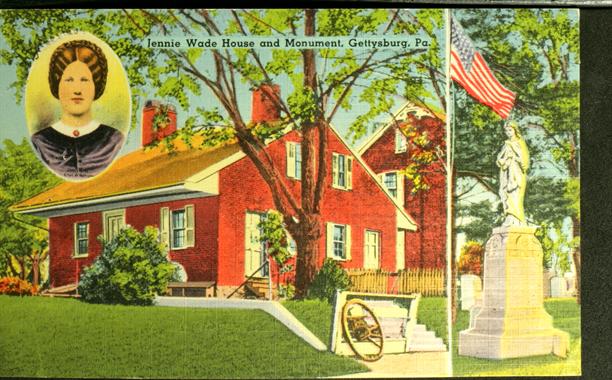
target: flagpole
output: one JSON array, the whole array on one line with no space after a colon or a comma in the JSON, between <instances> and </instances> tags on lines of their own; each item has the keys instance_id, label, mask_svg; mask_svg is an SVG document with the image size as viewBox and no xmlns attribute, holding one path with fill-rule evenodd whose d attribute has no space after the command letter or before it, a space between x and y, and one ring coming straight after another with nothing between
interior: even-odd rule
<instances>
[{"instance_id":1,"label":"flagpole","mask_svg":"<svg viewBox=\"0 0 612 380\"><path fill-rule=\"evenodd\" d=\"M451 47L451 10L447 8L445 11L445 26L446 52L445 50L446 74L445 99L446 107L446 170L447 183L446 194L447 194L446 201L447 205L446 236L447 290L447 319L448 353L447 368L449 377L453 375L452 366L453 338L452 331L452 304L453 300L452 289L452 271L451 266L455 263L451 263L452 256L451 252L452 248L452 229L451 218L453 217L452 208L452 198L453 174L451 155L453 151L453 143L451 139L451 129L452 127L450 87L451 80L450 69Z\"/></svg>"}]
</instances>

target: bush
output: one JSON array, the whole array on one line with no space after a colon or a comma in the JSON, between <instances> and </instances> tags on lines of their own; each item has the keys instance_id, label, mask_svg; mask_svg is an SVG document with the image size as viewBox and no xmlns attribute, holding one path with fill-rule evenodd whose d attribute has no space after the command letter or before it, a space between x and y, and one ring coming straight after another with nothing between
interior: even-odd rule
<instances>
[{"instance_id":1,"label":"bush","mask_svg":"<svg viewBox=\"0 0 612 380\"><path fill-rule=\"evenodd\" d=\"M342 291L348 289L351 284L350 279L346 271L334 260L330 258L326 258L321 268L315 276L309 288L307 298L312 299L318 298L326 301L331 304L333 301L336 290Z\"/></svg>"},{"instance_id":2,"label":"bush","mask_svg":"<svg viewBox=\"0 0 612 380\"><path fill-rule=\"evenodd\" d=\"M37 288L27 281L20 279L16 277L5 277L0 279L0 294L7 295L29 296L33 295L37 293Z\"/></svg>"},{"instance_id":3,"label":"bush","mask_svg":"<svg viewBox=\"0 0 612 380\"><path fill-rule=\"evenodd\" d=\"M480 276L482 271L482 266L485 248L479 243L474 241L469 241L464 244L461 250L458 266L458 270L460 274L472 274Z\"/></svg>"},{"instance_id":4,"label":"bush","mask_svg":"<svg viewBox=\"0 0 612 380\"><path fill-rule=\"evenodd\" d=\"M168 282L175 279L177 275L176 267L168 261L163 245L159 243L157 229L147 226L142 234L131 227L120 230L118 235L109 242L103 241L103 251L90 266L86 268L80 278L78 289L84 301L93 303L141 305L151 305L156 295L165 292Z\"/></svg>"}]
</instances>

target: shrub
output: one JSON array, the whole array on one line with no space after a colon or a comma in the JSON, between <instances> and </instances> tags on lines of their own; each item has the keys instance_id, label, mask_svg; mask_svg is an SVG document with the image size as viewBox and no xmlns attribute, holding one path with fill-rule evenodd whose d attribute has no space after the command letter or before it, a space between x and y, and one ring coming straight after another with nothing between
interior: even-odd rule
<instances>
[{"instance_id":1,"label":"shrub","mask_svg":"<svg viewBox=\"0 0 612 380\"><path fill-rule=\"evenodd\" d=\"M315 276L309 288L307 298L314 299L316 298L324 300L331 304L333 301L336 290L345 290L349 288L351 284L350 279L346 271L334 260L330 258L326 258L321 268Z\"/></svg>"},{"instance_id":2,"label":"shrub","mask_svg":"<svg viewBox=\"0 0 612 380\"><path fill-rule=\"evenodd\" d=\"M484 247L480 243L473 241L469 241L464 244L461 250L458 266L458 270L460 274L472 274L480 276L482 271L482 265L484 254Z\"/></svg>"},{"instance_id":3,"label":"shrub","mask_svg":"<svg viewBox=\"0 0 612 380\"><path fill-rule=\"evenodd\" d=\"M110 241L103 241L103 251L90 266L86 268L80 278L78 289L84 301L94 303L143 305L151 305L156 295L165 291L168 283L176 278L177 274L176 267L168 261L163 245L159 243L157 229L147 226L142 234L130 227L121 230L117 236Z\"/></svg>"},{"instance_id":4,"label":"shrub","mask_svg":"<svg viewBox=\"0 0 612 380\"><path fill-rule=\"evenodd\" d=\"M29 296L33 295L37 293L37 288L27 281L20 279L16 277L4 277L0 279L0 294L7 295Z\"/></svg>"}]
</instances>

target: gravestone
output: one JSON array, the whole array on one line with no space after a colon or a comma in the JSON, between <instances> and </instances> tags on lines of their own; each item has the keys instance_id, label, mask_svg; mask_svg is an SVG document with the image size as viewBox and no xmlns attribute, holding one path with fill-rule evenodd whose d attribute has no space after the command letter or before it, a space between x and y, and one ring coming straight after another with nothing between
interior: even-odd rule
<instances>
[{"instance_id":1,"label":"gravestone","mask_svg":"<svg viewBox=\"0 0 612 380\"><path fill-rule=\"evenodd\" d=\"M567 287L567 282L565 278L556 276L557 277L552 277L550 281L551 287L551 297L567 297L568 292Z\"/></svg>"},{"instance_id":2,"label":"gravestone","mask_svg":"<svg viewBox=\"0 0 612 380\"><path fill-rule=\"evenodd\" d=\"M535 228L524 226L503 226L494 229L491 237L486 244L484 270L484 295L481 307L476 308L471 327L459 333L459 354L482 358L499 359L540 355L552 353L565 358L569 344L569 334L552 327L552 318L543 308L543 287L542 248L534 234Z\"/></svg>"},{"instance_id":3,"label":"gravestone","mask_svg":"<svg viewBox=\"0 0 612 380\"><path fill-rule=\"evenodd\" d=\"M472 274L465 274L460 276L461 288L461 310L470 310L476 302L476 301L482 297L482 288L481 281L480 277Z\"/></svg>"}]
</instances>

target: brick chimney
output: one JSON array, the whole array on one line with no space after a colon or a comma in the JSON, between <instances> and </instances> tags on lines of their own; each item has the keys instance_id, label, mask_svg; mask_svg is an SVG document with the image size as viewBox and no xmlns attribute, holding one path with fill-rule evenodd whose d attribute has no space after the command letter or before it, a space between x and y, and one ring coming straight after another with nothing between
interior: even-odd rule
<instances>
[{"instance_id":1,"label":"brick chimney","mask_svg":"<svg viewBox=\"0 0 612 380\"><path fill-rule=\"evenodd\" d=\"M275 99L280 99L280 89L279 85L273 84L262 84L261 86L253 90L252 91L252 108L251 121L256 123L276 121L280 119L280 110L275 103Z\"/></svg>"},{"instance_id":2,"label":"brick chimney","mask_svg":"<svg viewBox=\"0 0 612 380\"><path fill-rule=\"evenodd\" d=\"M177 127L177 117L175 107L169 104L163 104L159 101L155 100L148 100L145 104L142 113L142 134L141 136L142 146L146 146L156 140L160 140L176 131ZM156 115L164 116L164 112L166 115L166 120L162 120L158 123L157 130L154 129L154 124L153 122Z\"/></svg>"}]
</instances>

